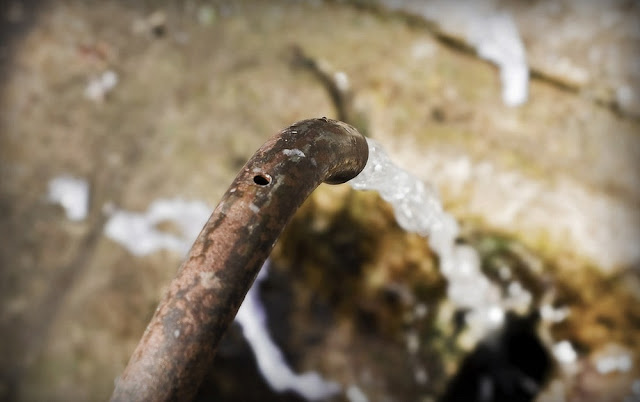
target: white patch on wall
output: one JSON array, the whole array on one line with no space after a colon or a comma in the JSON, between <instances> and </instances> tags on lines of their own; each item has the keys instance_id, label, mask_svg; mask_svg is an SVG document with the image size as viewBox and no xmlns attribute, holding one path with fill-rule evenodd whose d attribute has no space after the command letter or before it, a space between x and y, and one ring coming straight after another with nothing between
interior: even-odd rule
<instances>
[{"instance_id":1,"label":"white patch on wall","mask_svg":"<svg viewBox=\"0 0 640 402\"><path fill-rule=\"evenodd\" d=\"M479 56L499 66L502 85L502 98L504 103L509 106L517 106L526 102L528 96L529 70L526 59L526 52L517 27L510 14L499 10L497 6L491 2L472 0L453 1L445 0L419 1L413 0L380 0L382 4L391 9L414 13L429 21L435 22L442 30L464 38L469 44L475 48Z\"/></svg>"},{"instance_id":2,"label":"white patch on wall","mask_svg":"<svg viewBox=\"0 0 640 402\"><path fill-rule=\"evenodd\" d=\"M540 308L540 312L541 318L545 321L554 323L558 323L563 321L569 316L570 312L568 307L555 308L549 304L543 304Z\"/></svg>"},{"instance_id":3,"label":"white patch on wall","mask_svg":"<svg viewBox=\"0 0 640 402\"><path fill-rule=\"evenodd\" d=\"M578 356L577 353L570 342L566 340L564 340L557 343L553 346L552 351L554 356L560 363L565 364L571 364L576 361Z\"/></svg>"},{"instance_id":4,"label":"white patch on wall","mask_svg":"<svg viewBox=\"0 0 640 402\"><path fill-rule=\"evenodd\" d=\"M599 373L604 375L615 372L622 372L622 373L630 371L633 367L633 363L632 352L621 346L614 344L608 344L594 356L596 369Z\"/></svg>"},{"instance_id":5,"label":"white patch on wall","mask_svg":"<svg viewBox=\"0 0 640 402\"><path fill-rule=\"evenodd\" d=\"M596 368L598 372L602 374L606 374L617 371L622 372L628 372L633 366L632 359L630 355L624 354L626 355L609 356L601 357L596 363Z\"/></svg>"},{"instance_id":6,"label":"white patch on wall","mask_svg":"<svg viewBox=\"0 0 640 402\"><path fill-rule=\"evenodd\" d=\"M67 218L73 221L81 221L85 219L88 213L89 193L89 186L86 180L72 177L72 176L63 175L50 180L48 184L48 193L47 198L50 202L59 204L64 208Z\"/></svg>"},{"instance_id":7,"label":"white patch on wall","mask_svg":"<svg viewBox=\"0 0 640 402\"><path fill-rule=\"evenodd\" d=\"M502 84L502 100L508 106L518 106L526 102L528 94L529 71L526 59L525 49L516 26L511 16L507 13L499 13L486 16L484 20L472 20L467 33L467 39L476 49L479 56L497 65L500 69L500 77Z\"/></svg>"},{"instance_id":8,"label":"white patch on wall","mask_svg":"<svg viewBox=\"0 0 640 402\"><path fill-rule=\"evenodd\" d=\"M160 199L153 201L146 212L133 212L122 210L117 210L113 212L105 226L105 235L125 247L128 251L137 256L144 256L163 249L173 251L182 255L186 255L203 226L211 214L212 209L202 201L188 201L177 199ZM180 233L170 233L157 228L160 223L172 223L179 229Z\"/></svg>"},{"instance_id":9,"label":"white patch on wall","mask_svg":"<svg viewBox=\"0 0 640 402\"><path fill-rule=\"evenodd\" d=\"M250 345L256 358L259 369L265 379L273 389L279 392L292 391L311 401L326 399L337 394L341 389L340 385L334 382L324 380L317 372L310 372L299 374L294 373L285 361L282 352L269 336L266 320L266 312L260 300L259 287L261 282L268 276L268 259L260 271L253 285L247 294L236 316L236 322L241 325L243 333Z\"/></svg>"},{"instance_id":10,"label":"white patch on wall","mask_svg":"<svg viewBox=\"0 0 640 402\"><path fill-rule=\"evenodd\" d=\"M98 76L89 81L85 89L84 94L87 99L97 102L103 102L107 94L115 88L119 81L117 73L111 70L107 70Z\"/></svg>"},{"instance_id":11,"label":"white patch on wall","mask_svg":"<svg viewBox=\"0 0 640 402\"><path fill-rule=\"evenodd\" d=\"M359 387L355 385L351 385L347 390L346 395L348 401L351 402L368 402L369 400L367 397Z\"/></svg>"}]
</instances>

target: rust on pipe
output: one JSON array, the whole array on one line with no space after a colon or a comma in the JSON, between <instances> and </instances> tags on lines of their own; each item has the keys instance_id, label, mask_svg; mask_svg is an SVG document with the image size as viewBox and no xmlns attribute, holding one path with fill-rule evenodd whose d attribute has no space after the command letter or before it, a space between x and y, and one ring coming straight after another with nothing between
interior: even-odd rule
<instances>
[{"instance_id":1,"label":"rust on pipe","mask_svg":"<svg viewBox=\"0 0 640 402\"><path fill-rule=\"evenodd\" d=\"M204 226L154 314L122 375L117 381L111 401L180 401L193 399L204 376L213 359L218 343L236 315L238 309L261 267L282 231L300 205L321 182L336 184L353 179L364 167L368 157L368 148L365 138L352 127L342 122L321 118L300 121L281 131L266 142L243 167Z\"/></svg>"}]
</instances>

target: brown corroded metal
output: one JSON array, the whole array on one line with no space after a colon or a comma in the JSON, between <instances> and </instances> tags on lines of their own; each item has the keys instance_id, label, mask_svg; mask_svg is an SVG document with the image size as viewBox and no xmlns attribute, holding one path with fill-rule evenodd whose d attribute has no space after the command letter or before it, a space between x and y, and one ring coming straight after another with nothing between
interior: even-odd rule
<instances>
[{"instance_id":1,"label":"brown corroded metal","mask_svg":"<svg viewBox=\"0 0 640 402\"><path fill-rule=\"evenodd\" d=\"M364 137L352 127L341 122L324 118L301 121L285 129L266 142L243 167L208 220L159 305L122 375L118 380L111 401L171 401L192 399L200 384L206 369L212 362L218 343L235 316L242 301L281 232L300 205L320 183L342 183L354 177L363 169L368 157L368 148Z\"/></svg>"}]
</instances>

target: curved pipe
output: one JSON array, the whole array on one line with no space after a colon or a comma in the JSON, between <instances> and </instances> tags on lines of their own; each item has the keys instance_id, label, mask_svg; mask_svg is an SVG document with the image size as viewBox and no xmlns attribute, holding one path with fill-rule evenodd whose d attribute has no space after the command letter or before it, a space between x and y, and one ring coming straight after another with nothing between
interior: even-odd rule
<instances>
[{"instance_id":1,"label":"curved pipe","mask_svg":"<svg viewBox=\"0 0 640 402\"><path fill-rule=\"evenodd\" d=\"M111 401L167 401L192 399L213 359L218 343L236 315L238 309L262 265L282 231L300 205L321 182L336 184L353 179L364 167L368 157L368 148L365 138L352 127L341 122L324 118L301 121L285 129L266 142L243 167L203 228L147 327L124 372L118 380Z\"/></svg>"}]
</instances>

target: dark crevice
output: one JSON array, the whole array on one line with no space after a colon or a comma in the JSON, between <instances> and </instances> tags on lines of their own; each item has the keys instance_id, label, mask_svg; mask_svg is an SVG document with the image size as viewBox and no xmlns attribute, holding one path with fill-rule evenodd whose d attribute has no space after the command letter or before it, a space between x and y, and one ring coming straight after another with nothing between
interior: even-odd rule
<instances>
[{"instance_id":1,"label":"dark crevice","mask_svg":"<svg viewBox=\"0 0 640 402\"><path fill-rule=\"evenodd\" d=\"M438 402L464 401L469 402L530 402L534 400L549 378L553 365L551 356L537 334L536 328L539 318L537 313L522 317L509 313L503 328L485 338L463 361L458 371L450 381L445 392Z\"/></svg>"},{"instance_id":2,"label":"dark crevice","mask_svg":"<svg viewBox=\"0 0 640 402\"><path fill-rule=\"evenodd\" d=\"M43 0L0 0L0 94L4 93L3 88L11 67L14 51L20 44L21 39L30 31L36 22L39 13L46 12L50 2Z\"/></svg>"},{"instance_id":3,"label":"dark crevice","mask_svg":"<svg viewBox=\"0 0 640 402\"><path fill-rule=\"evenodd\" d=\"M337 120L345 122L355 127L363 135L368 136L368 120L363 113L358 110L354 103L355 96L354 92L349 86L345 87L341 86L336 77L337 70L331 70L329 66L305 53L300 46L293 44L290 49L291 67L304 69L308 71L320 82L327 92L336 110Z\"/></svg>"}]
</instances>

